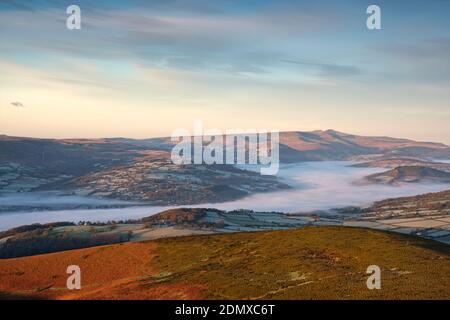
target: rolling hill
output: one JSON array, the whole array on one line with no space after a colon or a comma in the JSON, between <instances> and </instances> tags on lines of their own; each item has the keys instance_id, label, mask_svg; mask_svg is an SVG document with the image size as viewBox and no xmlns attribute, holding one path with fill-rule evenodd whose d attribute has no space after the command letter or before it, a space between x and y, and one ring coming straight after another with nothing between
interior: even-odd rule
<instances>
[{"instance_id":1,"label":"rolling hill","mask_svg":"<svg viewBox=\"0 0 450 320\"><path fill-rule=\"evenodd\" d=\"M387 232L356 228L340 227L307 227L307 228L265 232L194 236L179 238L162 239L155 241L105 246L29 257L0 260L0 296L5 299L214 299L450 299L450 246L429 240ZM83 289L69 292L65 287L67 277L66 269L68 265L80 265ZM382 269L381 290L368 290L366 286L366 267L376 264Z\"/></svg>"},{"instance_id":2,"label":"rolling hill","mask_svg":"<svg viewBox=\"0 0 450 320\"><path fill-rule=\"evenodd\" d=\"M392 158L369 161L369 162L358 163L351 166L356 167L372 167L381 168L394 169L400 166L415 166L428 167L439 170L446 171L450 171L450 163L435 162L429 161L425 161L417 159L411 158L404 158L398 157L400 158Z\"/></svg>"},{"instance_id":3,"label":"rolling hill","mask_svg":"<svg viewBox=\"0 0 450 320\"><path fill-rule=\"evenodd\" d=\"M0 136L0 193L10 193L41 191L112 198L119 200L134 201L156 205L193 204L228 201L244 197L252 193L282 190L288 187L273 176L265 176L228 165L173 165L170 159L170 151L175 143L168 137L138 140L122 138L94 139L41 139ZM443 144L385 137L369 137L353 135L330 130L307 132L280 132L280 162L291 163L305 161L344 160L359 158L380 158L413 157L425 159L432 158L443 158L450 159L450 147ZM19 206L8 206L0 209L4 211L25 210L30 209Z\"/></svg>"},{"instance_id":4,"label":"rolling hill","mask_svg":"<svg viewBox=\"0 0 450 320\"><path fill-rule=\"evenodd\" d=\"M81 174L95 166L103 165L108 166L113 162L122 163L132 160L137 157L144 155L146 151L170 151L176 142L172 142L170 137L145 139L108 138L102 139L44 139L13 137L0 135L0 163L9 162L19 163L23 165L38 165L50 170L58 171L63 166L74 166L68 171ZM280 132L280 154L282 162L333 160L344 160L354 156L367 155L391 155L398 157L402 155L450 158L450 147L444 144L429 142L419 142L411 140L387 137L374 137L353 135L331 130L319 130L308 132ZM72 163L67 163L70 156ZM85 164L79 168L81 161ZM65 167L64 172L69 170Z\"/></svg>"},{"instance_id":5,"label":"rolling hill","mask_svg":"<svg viewBox=\"0 0 450 320\"><path fill-rule=\"evenodd\" d=\"M333 130L319 130L310 132L284 132L280 134L280 157L283 162L312 161L329 160L347 160L356 156L369 155L374 155L386 157L412 156L423 157L449 158L450 154L450 148L444 144L427 142L419 142L411 140L386 137L379 137L361 136L344 133Z\"/></svg>"},{"instance_id":6,"label":"rolling hill","mask_svg":"<svg viewBox=\"0 0 450 320\"><path fill-rule=\"evenodd\" d=\"M375 183L397 184L403 182L427 182L450 183L450 173L428 167L418 166L401 166L396 168L380 173L370 175L365 179L370 182Z\"/></svg>"},{"instance_id":7,"label":"rolling hill","mask_svg":"<svg viewBox=\"0 0 450 320\"><path fill-rule=\"evenodd\" d=\"M141 219L132 219L120 221L96 222L81 221L77 223L71 222L59 222L25 225L0 232L0 259L35 255L116 243L143 241L190 235L280 230L312 226L351 226L371 228L418 236L450 244L450 190L414 196L388 199L376 202L367 207L346 207L297 213L269 212L262 212L244 209L227 211L210 208L181 208L169 209Z\"/></svg>"}]
</instances>

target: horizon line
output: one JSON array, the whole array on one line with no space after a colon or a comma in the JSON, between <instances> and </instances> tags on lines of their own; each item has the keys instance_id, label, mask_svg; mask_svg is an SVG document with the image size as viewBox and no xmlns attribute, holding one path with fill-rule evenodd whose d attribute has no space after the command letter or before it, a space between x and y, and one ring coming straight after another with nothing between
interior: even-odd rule
<instances>
[{"instance_id":1,"label":"horizon line","mask_svg":"<svg viewBox=\"0 0 450 320\"><path fill-rule=\"evenodd\" d=\"M0 133L0 137L5 137L22 139L51 140L101 140L110 139L108 140L121 139L133 140L140 141L138 140L161 139L170 138L170 135L162 136L151 136L144 138L134 138L123 136L106 136L94 138L92 137L77 137L59 138L45 137L27 136L11 135L3 133ZM416 139L384 135L373 135L357 134L349 133L332 129L318 129L316 130L303 131L301 130L279 130L278 133L303 133L326 132L332 132L350 136L355 136L373 138L388 138L402 140L407 140L416 142L440 144L446 147L450 147L450 145L444 142L436 141L414 140ZM256 134L259 132L237 132L236 134ZM221 135L227 135L225 132ZM268 134L271 130L267 130ZM191 135L192 138L196 135ZM209 135L201 135L204 136L211 136Z\"/></svg>"}]
</instances>

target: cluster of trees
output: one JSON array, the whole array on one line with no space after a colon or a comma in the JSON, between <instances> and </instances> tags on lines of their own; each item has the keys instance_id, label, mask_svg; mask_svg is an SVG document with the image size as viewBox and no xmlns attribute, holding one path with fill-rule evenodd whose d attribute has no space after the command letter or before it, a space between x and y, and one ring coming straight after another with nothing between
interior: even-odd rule
<instances>
[{"instance_id":1,"label":"cluster of trees","mask_svg":"<svg viewBox=\"0 0 450 320\"><path fill-rule=\"evenodd\" d=\"M63 226L74 226L75 224L71 222L53 222L55 223L39 224L38 223L34 224L21 226L7 230L7 231L0 232L0 239L3 238L15 235L26 232L38 230L42 230Z\"/></svg>"},{"instance_id":2,"label":"cluster of trees","mask_svg":"<svg viewBox=\"0 0 450 320\"><path fill-rule=\"evenodd\" d=\"M141 220L132 219L128 219L126 220L117 220L119 221L113 220L109 220L105 222L101 222L97 221L98 222L84 221L79 221L77 224L77 225L82 226L104 226L120 224L130 224L139 223L140 221Z\"/></svg>"},{"instance_id":3,"label":"cluster of trees","mask_svg":"<svg viewBox=\"0 0 450 320\"><path fill-rule=\"evenodd\" d=\"M158 225L180 225L186 223L191 223L197 221L206 214L206 211L202 209L190 208L179 208L177 209L170 209L149 217L143 218L141 221L145 223L146 227L150 227Z\"/></svg>"},{"instance_id":4,"label":"cluster of trees","mask_svg":"<svg viewBox=\"0 0 450 320\"><path fill-rule=\"evenodd\" d=\"M130 241L131 236L131 232L115 233L106 232L102 233L97 233L93 232L86 234L73 233L69 232L55 233L48 229L37 229L32 231L19 234L8 239L4 243L0 245L0 258L10 258L48 253L73 249L83 248L101 245L111 244Z\"/></svg>"}]
</instances>

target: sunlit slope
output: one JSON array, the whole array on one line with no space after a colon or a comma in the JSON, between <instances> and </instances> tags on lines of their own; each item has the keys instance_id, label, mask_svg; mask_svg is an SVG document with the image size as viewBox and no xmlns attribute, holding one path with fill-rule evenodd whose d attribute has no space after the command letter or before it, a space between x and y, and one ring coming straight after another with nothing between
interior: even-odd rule
<instances>
[{"instance_id":1,"label":"sunlit slope","mask_svg":"<svg viewBox=\"0 0 450 320\"><path fill-rule=\"evenodd\" d=\"M202 299L378 299L450 299L450 246L435 242L403 235L373 230L343 227L309 227L307 228L265 232L183 237L140 243L130 243L63 252L38 256L4 260L0 260L0 287L3 297L33 297L67 299L183 299L187 298ZM80 265L82 272L82 290L72 291L65 289L66 269L69 264ZM366 286L366 270L369 265L378 265L381 269L381 290L368 290Z\"/></svg>"}]
</instances>

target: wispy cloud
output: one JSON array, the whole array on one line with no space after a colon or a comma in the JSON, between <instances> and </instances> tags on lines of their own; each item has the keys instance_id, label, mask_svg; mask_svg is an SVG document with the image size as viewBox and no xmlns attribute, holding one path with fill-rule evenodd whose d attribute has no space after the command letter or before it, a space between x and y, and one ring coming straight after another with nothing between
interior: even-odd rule
<instances>
[{"instance_id":1,"label":"wispy cloud","mask_svg":"<svg viewBox=\"0 0 450 320\"><path fill-rule=\"evenodd\" d=\"M361 75L363 72L361 68L356 66L350 65L345 65L329 63L317 62L306 61L294 60L281 60L287 63L294 64L311 68L318 70L321 76L328 77L348 77L352 76Z\"/></svg>"},{"instance_id":2,"label":"wispy cloud","mask_svg":"<svg viewBox=\"0 0 450 320\"><path fill-rule=\"evenodd\" d=\"M65 12L53 7L37 12L19 10L12 12L0 12L0 27L13 31L9 34L3 33L0 37L0 49L10 52L12 47L25 49L32 47L35 52L42 54L72 56L80 58L116 59L120 58L129 59L141 64L159 67L206 70L220 70L228 72L262 73L265 64L270 67L273 62L281 59L257 59L274 52L274 48L281 53L286 51L285 46L291 42L292 37L300 36L309 32L330 28L330 20L316 12L288 11L273 11L266 15L250 12L235 14L217 14L212 16L203 12L190 13L186 11L182 13L161 11L158 6L143 6L148 9L137 10L132 6L125 10L113 9L82 12L82 29L78 32L70 32L65 27ZM172 5L182 7L181 2L173 1ZM37 32L40 36L34 37Z\"/></svg>"},{"instance_id":3,"label":"wispy cloud","mask_svg":"<svg viewBox=\"0 0 450 320\"><path fill-rule=\"evenodd\" d=\"M22 108L26 106L22 103L17 101L13 101L15 102L11 102L10 105L13 105L11 106Z\"/></svg>"},{"instance_id":4,"label":"wispy cloud","mask_svg":"<svg viewBox=\"0 0 450 320\"><path fill-rule=\"evenodd\" d=\"M57 0L0 0L0 71L0 106L9 106L11 101L19 100L33 107L26 111L33 115L25 118L10 108L1 108L0 126L14 132L20 122L25 133L32 127L41 134L43 121L48 124L49 132L58 124L60 136L72 128L71 135L85 135L88 129L97 134L129 135L123 120L127 118L142 138L154 127L158 134L169 133L173 122L208 115L221 126L230 121L234 126L236 118L230 119L229 114L241 114L240 121L247 126L252 121L264 127L272 127L275 120L280 128L297 129L302 125L346 128L357 124L374 132L390 126L394 132L426 131L435 132L449 122L448 114L440 111L449 109L450 58L449 21L446 13L450 8L450 2L411 0L408 6L382 1L383 31L368 31L365 25L366 7L361 1L251 0L208 1L204 0L76 0L82 11L82 30L67 30L65 3ZM114 125L106 125L100 133L96 117L110 119ZM157 123L149 125L149 120L139 126L135 122L142 121L144 112ZM69 119L68 114L82 118L77 124ZM448 132L444 132L439 139L449 141ZM84 119L90 119L93 124L88 125Z\"/></svg>"}]
</instances>

